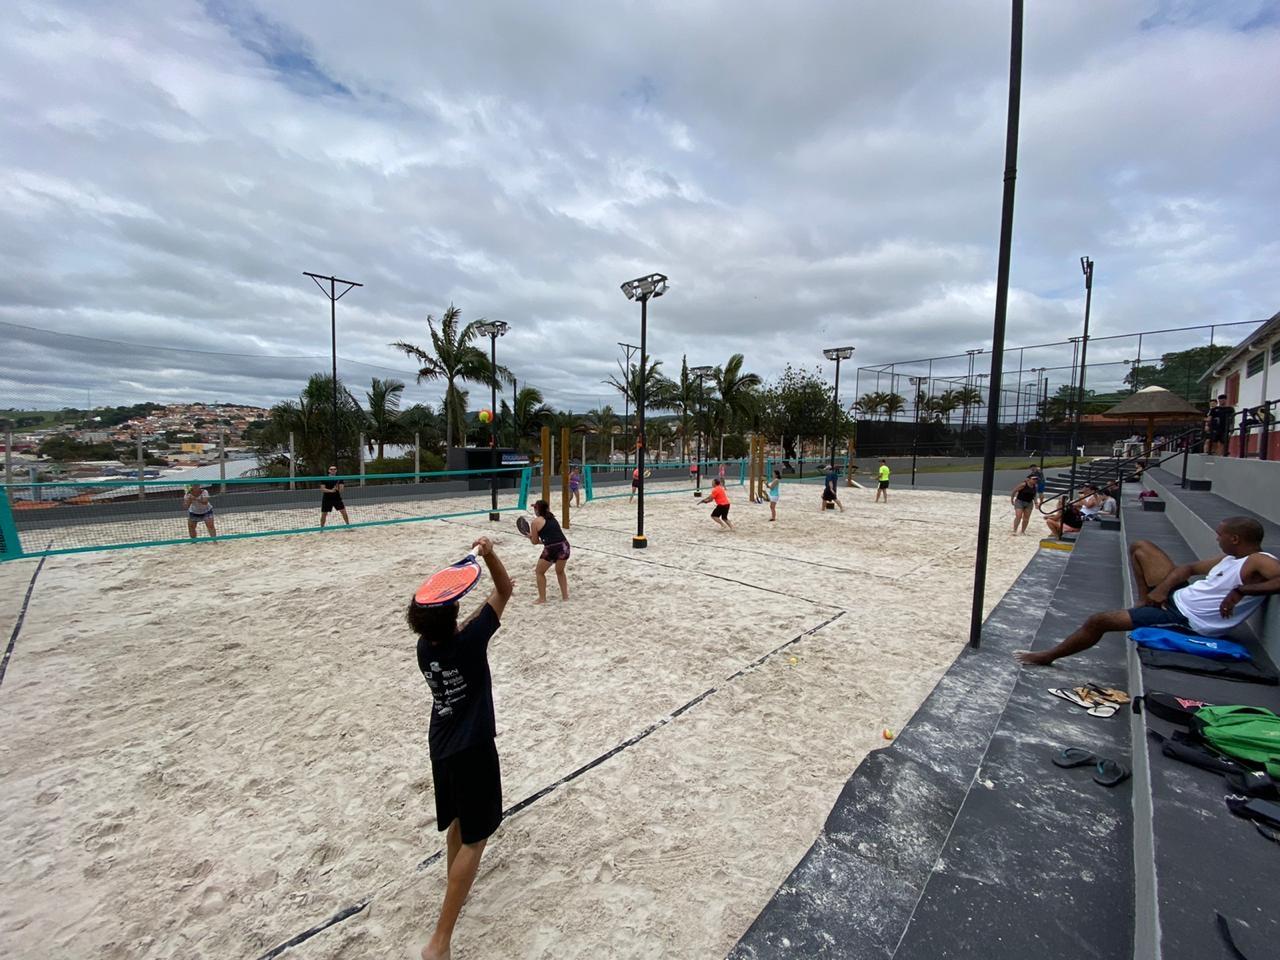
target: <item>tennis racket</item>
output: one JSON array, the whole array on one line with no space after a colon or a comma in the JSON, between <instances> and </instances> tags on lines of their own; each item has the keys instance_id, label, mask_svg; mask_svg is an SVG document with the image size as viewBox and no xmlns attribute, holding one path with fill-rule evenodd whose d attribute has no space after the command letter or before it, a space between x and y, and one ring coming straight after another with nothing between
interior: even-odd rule
<instances>
[{"instance_id":1,"label":"tennis racket","mask_svg":"<svg viewBox=\"0 0 1280 960\"><path fill-rule=\"evenodd\" d=\"M531 526L527 518L523 516L517 518L515 522L518 530L521 534L527 537L530 533Z\"/></svg>"},{"instance_id":2,"label":"tennis racket","mask_svg":"<svg viewBox=\"0 0 1280 960\"><path fill-rule=\"evenodd\" d=\"M416 606L425 607L441 606L458 601L473 589L480 580L482 572L480 559L472 552L459 561L434 574L421 584L415 593L413 601Z\"/></svg>"}]
</instances>

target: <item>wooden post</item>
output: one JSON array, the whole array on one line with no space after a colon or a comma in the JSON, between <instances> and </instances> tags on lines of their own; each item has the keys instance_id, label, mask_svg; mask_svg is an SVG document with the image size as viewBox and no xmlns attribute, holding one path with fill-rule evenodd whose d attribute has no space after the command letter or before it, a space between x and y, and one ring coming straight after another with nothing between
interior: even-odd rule
<instances>
[{"instance_id":1,"label":"wooden post","mask_svg":"<svg viewBox=\"0 0 1280 960\"><path fill-rule=\"evenodd\" d=\"M561 436L561 445L562 453L560 467L562 494L562 524L567 529L570 525L569 459L568 452L570 448L570 432L568 427L562 427Z\"/></svg>"},{"instance_id":2,"label":"wooden post","mask_svg":"<svg viewBox=\"0 0 1280 960\"><path fill-rule=\"evenodd\" d=\"M420 433L415 432L414 467L415 483L420 482Z\"/></svg>"},{"instance_id":3,"label":"wooden post","mask_svg":"<svg viewBox=\"0 0 1280 960\"><path fill-rule=\"evenodd\" d=\"M290 479L289 486L290 491L296 489L296 469L295 448L294 433L290 430L289 437L289 475Z\"/></svg>"},{"instance_id":4,"label":"wooden post","mask_svg":"<svg viewBox=\"0 0 1280 960\"><path fill-rule=\"evenodd\" d=\"M219 434L219 457L220 493L226 494L226 452L225 445L226 435L225 430L221 430Z\"/></svg>"},{"instance_id":5,"label":"wooden post","mask_svg":"<svg viewBox=\"0 0 1280 960\"><path fill-rule=\"evenodd\" d=\"M139 486L138 491L138 500L145 499L145 489L144 482L145 478L144 469L144 459L143 440L140 430L137 435L137 466Z\"/></svg>"},{"instance_id":6,"label":"wooden post","mask_svg":"<svg viewBox=\"0 0 1280 960\"><path fill-rule=\"evenodd\" d=\"M542 462L541 481L541 499L545 502L549 503L550 498L551 444L549 427L543 426L541 430L541 454Z\"/></svg>"}]
</instances>

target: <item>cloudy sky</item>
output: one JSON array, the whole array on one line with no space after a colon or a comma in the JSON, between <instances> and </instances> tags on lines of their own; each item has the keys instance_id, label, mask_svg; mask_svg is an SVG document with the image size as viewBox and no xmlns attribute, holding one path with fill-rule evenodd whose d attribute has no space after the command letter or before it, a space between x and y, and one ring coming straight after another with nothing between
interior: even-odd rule
<instances>
[{"instance_id":1,"label":"cloudy sky","mask_svg":"<svg viewBox=\"0 0 1280 960\"><path fill-rule=\"evenodd\" d=\"M302 271L337 274L364 283L338 304L340 371L355 385L415 368L388 346L397 338L426 343L426 318L448 307L512 324L499 357L559 406L580 410L614 400L601 382L615 367L619 340L639 342L639 310L619 293L620 282L656 269L671 276L671 291L650 309L650 351L670 369L745 353L749 369L772 376L787 363L819 365L822 346L856 345L855 366L951 354L991 343L1008 77L1009 3L984 0L885 2L424 3L419 0L203 0L10 0L0 44L0 405L194 399L268 402L295 395L307 373L328 367L328 303ZM1078 0L1028 3L1008 344L1038 344L1079 334L1084 305L1080 255L1097 261L1092 331L1099 336L1196 324L1259 321L1280 310L1280 163L1280 2ZM1009 356L1006 367L1069 364L1070 349ZM1147 338L1143 356L1205 341L1200 333ZM1099 341L1090 355L1117 362L1133 356L1136 343ZM436 400L440 387L410 385L407 400ZM1250 326L1219 329L1217 341L1240 339Z\"/></svg>"}]
</instances>

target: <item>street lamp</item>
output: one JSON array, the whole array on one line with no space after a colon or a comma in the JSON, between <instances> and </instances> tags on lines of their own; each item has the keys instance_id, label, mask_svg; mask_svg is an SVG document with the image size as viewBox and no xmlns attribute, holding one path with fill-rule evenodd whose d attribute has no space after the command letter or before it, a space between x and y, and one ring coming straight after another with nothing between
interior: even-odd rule
<instances>
[{"instance_id":1,"label":"street lamp","mask_svg":"<svg viewBox=\"0 0 1280 960\"><path fill-rule=\"evenodd\" d=\"M633 387L631 380L631 359L634 353L638 351L639 347L628 343L618 342L619 346L624 350L626 357L623 382L625 387L624 394L624 467L630 463L629 455L630 451L629 444L629 413L630 392Z\"/></svg>"},{"instance_id":2,"label":"street lamp","mask_svg":"<svg viewBox=\"0 0 1280 960\"><path fill-rule=\"evenodd\" d=\"M835 382L833 394L832 411L832 440L830 466L834 467L836 460L836 437L839 405L838 400L840 365L842 360L852 358L855 348L851 346L843 347L829 348L823 349L823 356L829 360L835 360L836 364Z\"/></svg>"},{"instance_id":3,"label":"street lamp","mask_svg":"<svg viewBox=\"0 0 1280 960\"><path fill-rule=\"evenodd\" d=\"M913 389L914 418L912 452L912 476L911 485L915 487L918 444L918 436L921 390L921 386L926 383L927 378L919 376L908 377Z\"/></svg>"},{"instance_id":4,"label":"street lamp","mask_svg":"<svg viewBox=\"0 0 1280 960\"><path fill-rule=\"evenodd\" d=\"M1079 429L1082 409L1085 393L1087 347L1089 336L1089 328L1092 282L1094 263L1089 257L1081 257L1080 261L1085 283L1086 297L1083 332L1080 356L1080 364L1075 411L1071 439L1071 448L1072 460L1070 478L1069 499L1074 498L1077 466Z\"/></svg>"},{"instance_id":5,"label":"street lamp","mask_svg":"<svg viewBox=\"0 0 1280 960\"><path fill-rule=\"evenodd\" d=\"M650 299L661 296L668 290L668 278L659 272L622 283L621 290L629 300L638 300L641 304L640 372L637 385L636 469L638 473L637 531L633 539L633 548L642 549L648 545L644 533L644 477L645 445L644 422L647 363L647 304Z\"/></svg>"},{"instance_id":6,"label":"street lamp","mask_svg":"<svg viewBox=\"0 0 1280 960\"><path fill-rule=\"evenodd\" d=\"M961 443L964 443L963 436L968 427L969 399L973 384L972 383L975 357L983 352L980 348L966 350L968 361L968 371L965 382L965 394L966 400L963 406L961 436Z\"/></svg>"},{"instance_id":7,"label":"street lamp","mask_svg":"<svg viewBox=\"0 0 1280 960\"><path fill-rule=\"evenodd\" d=\"M695 497L701 497L701 481L704 469L702 450L703 431L705 427L705 393L704 380L714 374L714 368L710 366L700 366L690 368L689 373L698 378L699 386L699 404L697 458L698 469L695 480Z\"/></svg>"},{"instance_id":8,"label":"street lamp","mask_svg":"<svg viewBox=\"0 0 1280 960\"><path fill-rule=\"evenodd\" d=\"M496 359L496 339L506 333L509 325L502 321L485 321L477 325L476 330L480 335L489 337L491 341L491 389L490 432L491 464L493 471L491 475L491 510L489 516L491 523L500 520L497 503L497 471L499 466L496 442L496 389L498 378Z\"/></svg>"}]
</instances>

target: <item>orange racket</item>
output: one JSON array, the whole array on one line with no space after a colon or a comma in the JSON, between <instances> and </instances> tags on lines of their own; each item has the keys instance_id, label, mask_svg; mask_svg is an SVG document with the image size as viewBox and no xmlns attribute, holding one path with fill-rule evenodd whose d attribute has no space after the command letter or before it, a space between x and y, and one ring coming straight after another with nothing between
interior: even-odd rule
<instances>
[{"instance_id":1,"label":"orange racket","mask_svg":"<svg viewBox=\"0 0 1280 960\"><path fill-rule=\"evenodd\" d=\"M472 590L480 580L482 572L481 563L473 552L461 560L438 572L423 582L414 594L413 603L418 606L425 607L440 606L456 602Z\"/></svg>"}]
</instances>

